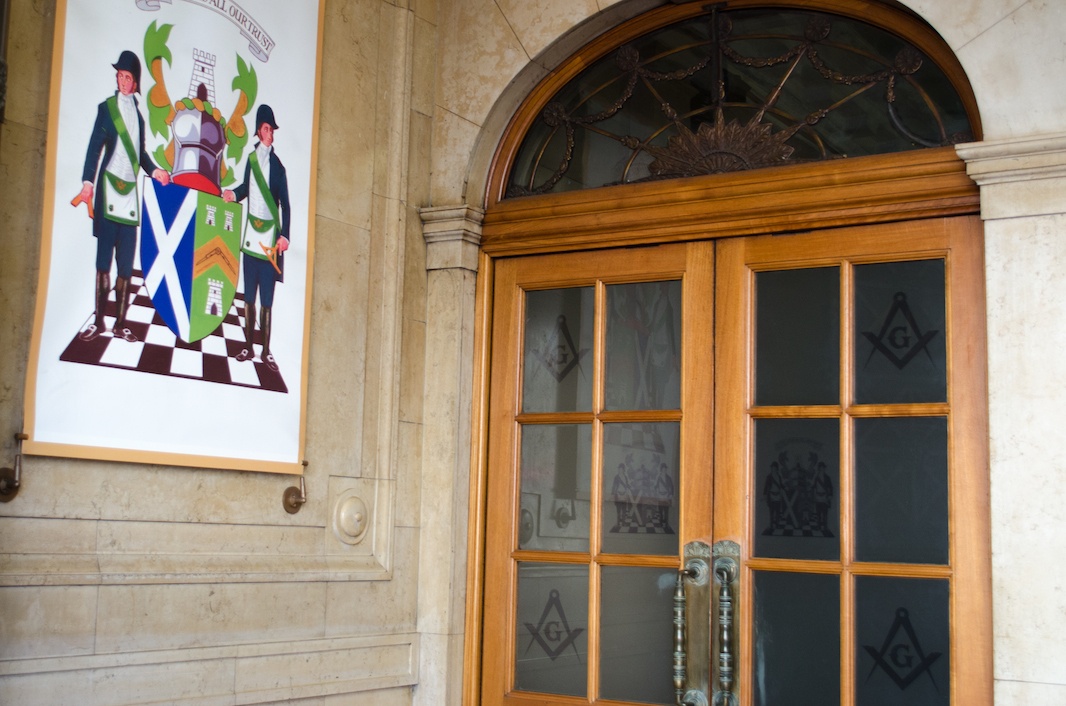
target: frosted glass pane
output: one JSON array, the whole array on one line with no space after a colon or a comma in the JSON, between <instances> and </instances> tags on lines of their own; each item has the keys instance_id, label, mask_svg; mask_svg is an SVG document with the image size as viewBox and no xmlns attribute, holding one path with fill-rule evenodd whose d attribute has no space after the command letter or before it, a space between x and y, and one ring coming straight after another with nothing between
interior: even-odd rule
<instances>
[{"instance_id":1,"label":"frosted glass pane","mask_svg":"<svg viewBox=\"0 0 1066 706\"><path fill-rule=\"evenodd\" d=\"M522 562L518 569L517 642L515 649L515 689L584 697L587 693L588 589L588 566Z\"/></svg>"},{"instance_id":2,"label":"frosted glass pane","mask_svg":"<svg viewBox=\"0 0 1066 706\"><path fill-rule=\"evenodd\" d=\"M676 409L680 407L681 315L681 284L678 280L608 286L607 291L607 305L608 309L606 363L605 400L607 409Z\"/></svg>"},{"instance_id":3,"label":"frosted glass pane","mask_svg":"<svg viewBox=\"0 0 1066 706\"><path fill-rule=\"evenodd\" d=\"M658 704L673 704L672 665L672 604L676 571L650 568L605 567L602 574L601 659L600 698Z\"/></svg>"},{"instance_id":4,"label":"frosted glass pane","mask_svg":"<svg viewBox=\"0 0 1066 706\"><path fill-rule=\"evenodd\" d=\"M949 584L947 580L858 577L856 581L856 702L865 706L950 706Z\"/></svg>"},{"instance_id":5,"label":"frosted glass pane","mask_svg":"<svg viewBox=\"0 0 1066 706\"><path fill-rule=\"evenodd\" d=\"M839 556L839 472L839 423L836 418L824 419L760 419L755 421L755 487L750 500L755 504L755 556L795 559L836 560Z\"/></svg>"},{"instance_id":6,"label":"frosted glass pane","mask_svg":"<svg viewBox=\"0 0 1066 706\"><path fill-rule=\"evenodd\" d=\"M589 533L591 446L591 427L587 424L566 424L562 425L523 425L521 436L521 511L519 531L519 548L564 551L588 551Z\"/></svg>"},{"instance_id":7,"label":"frosted glass pane","mask_svg":"<svg viewBox=\"0 0 1066 706\"><path fill-rule=\"evenodd\" d=\"M533 291L527 292L523 352L524 367L522 409L526 412L586 411L591 410L594 290L590 287Z\"/></svg>"},{"instance_id":8,"label":"frosted glass pane","mask_svg":"<svg viewBox=\"0 0 1066 706\"><path fill-rule=\"evenodd\" d=\"M678 554L677 515L679 453L679 424L675 422L660 423L604 424L603 475L603 551L611 553L642 554Z\"/></svg>"},{"instance_id":9,"label":"frosted glass pane","mask_svg":"<svg viewBox=\"0 0 1066 706\"><path fill-rule=\"evenodd\" d=\"M859 403L944 402L947 394L945 292L945 269L943 259L863 265L855 266L855 315L856 399Z\"/></svg>"}]
</instances>

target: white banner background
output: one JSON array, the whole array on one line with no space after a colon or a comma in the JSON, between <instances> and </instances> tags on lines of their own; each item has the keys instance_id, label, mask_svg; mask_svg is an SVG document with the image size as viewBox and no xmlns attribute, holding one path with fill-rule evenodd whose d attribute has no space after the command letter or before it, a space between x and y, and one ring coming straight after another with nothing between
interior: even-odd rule
<instances>
[{"instance_id":1,"label":"white banner background","mask_svg":"<svg viewBox=\"0 0 1066 706\"><path fill-rule=\"evenodd\" d=\"M57 41L63 41L58 106L53 98L54 177L46 187L46 211L42 269L47 278L43 314L35 325L36 375L31 375L27 398L28 452L107 458L111 449L120 460L156 460L153 453L217 458L219 467L257 469L257 461L290 465L297 473L302 452L306 334L305 312L310 292L311 215L319 11L318 1L257 0L242 7L274 42L266 62L251 55L248 38L227 14L228 0L188 0L157 5L133 0L66 0L66 25L57 28ZM85 206L71 207L70 200L82 188L81 173L98 104L116 91L114 64L123 49L135 51L142 63L139 100L146 127L146 148L150 155L167 140L150 134L146 97L153 83L144 55L144 32L152 22L174 25L167 43L173 62L163 68L171 103L188 95L195 48L216 55L214 104L228 121L240 95L229 86L237 74L237 55L256 70L259 92L244 119L252 132L258 105L270 104L279 127L273 145L287 172L291 203L291 246L285 257L285 281L276 286L271 346L288 388L288 394L60 361L59 356L94 309L95 240ZM243 179L245 160L257 140L250 135L244 155L236 164L236 187ZM189 465L211 466L210 459L192 458Z\"/></svg>"}]
</instances>

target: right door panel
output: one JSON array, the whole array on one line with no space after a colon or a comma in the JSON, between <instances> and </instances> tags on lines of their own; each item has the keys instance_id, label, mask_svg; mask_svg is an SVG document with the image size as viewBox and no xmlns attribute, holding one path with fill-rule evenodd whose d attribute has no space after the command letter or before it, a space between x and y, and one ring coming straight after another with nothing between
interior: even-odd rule
<instances>
[{"instance_id":1,"label":"right door panel","mask_svg":"<svg viewBox=\"0 0 1066 706\"><path fill-rule=\"evenodd\" d=\"M956 706L991 703L991 635L983 268L980 221L974 217L718 241L716 248L715 540L734 540L742 546L738 653L740 703L750 706Z\"/></svg>"}]
</instances>

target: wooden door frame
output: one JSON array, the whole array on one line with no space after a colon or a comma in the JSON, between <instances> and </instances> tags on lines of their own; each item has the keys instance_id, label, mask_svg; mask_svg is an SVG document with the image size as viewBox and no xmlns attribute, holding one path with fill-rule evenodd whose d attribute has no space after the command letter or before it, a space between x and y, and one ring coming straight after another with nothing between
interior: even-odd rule
<instances>
[{"instance_id":1,"label":"wooden door frame","mask_svg":"<svg viewBox=\"0 0 1066 706\"><path fill-rule=\"evenodd\" d=\"M790 233L858 225L979 214L979 191L953 148L937 148L911 152L678 180L629 185L552 195L512 199L492 206L485 212L476 299L468 547L463 692L463 706L480 704L483 592L485 545L489 363L491 354L494 265L496 258L540 253L588 250L745 235ZM987 424L987 398L981 402L985 411L983 429ZM985 433L981 447L988 447Z\"/></svg>"}]
</instances>

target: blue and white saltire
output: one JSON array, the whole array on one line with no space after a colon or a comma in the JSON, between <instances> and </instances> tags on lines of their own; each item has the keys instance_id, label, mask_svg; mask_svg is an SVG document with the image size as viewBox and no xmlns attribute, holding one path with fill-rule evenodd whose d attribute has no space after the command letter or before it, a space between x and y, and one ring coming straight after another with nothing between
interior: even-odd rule
<instances>
[{"instance_id":1,"label":"blue and white saltire","mask_svg":"<svg viewBox=\"0 0 1066 706\"><path fill-rule=\"evenodd\" d=\"M193 261L199 192L174 184L163 186L151 179L146 179L143 200L140 253L145 283L157 312L171 329L183 340L190 340L190 306L193 278Z\"/></svg>"}]
</instances>

